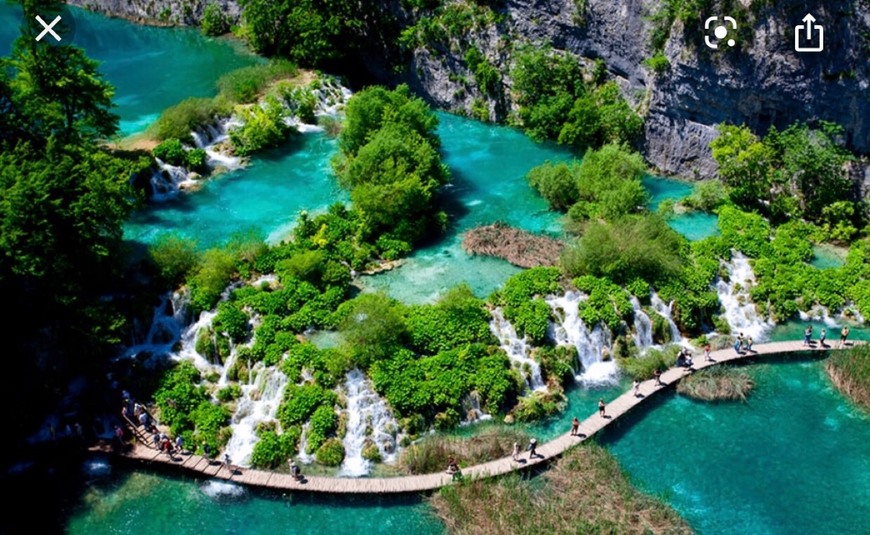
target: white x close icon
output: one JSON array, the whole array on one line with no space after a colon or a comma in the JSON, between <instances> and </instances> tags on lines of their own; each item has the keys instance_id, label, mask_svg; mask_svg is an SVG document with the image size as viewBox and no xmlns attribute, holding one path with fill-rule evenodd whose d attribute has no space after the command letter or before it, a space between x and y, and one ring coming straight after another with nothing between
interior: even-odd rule
<instances>
[{"instance_id":1,"label":"white x close icon","mask_svg":"<svg viewBox=\"0 0 870 535\"><path fill-rule=\"evenodd\" d=\"M40 41L48 32L59 42L61 41L61 37L52 29L61 20L61 16L57 16L51 23L52 24L47 24L38 14L35 18L45 29L36 37L36 41Z\"/></svg>"}]
</instances>

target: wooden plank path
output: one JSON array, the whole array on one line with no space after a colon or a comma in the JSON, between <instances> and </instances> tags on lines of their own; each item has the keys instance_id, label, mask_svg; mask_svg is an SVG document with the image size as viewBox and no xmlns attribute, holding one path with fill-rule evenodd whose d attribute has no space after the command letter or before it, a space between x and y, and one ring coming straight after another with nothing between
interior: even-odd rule
<instances>
[{"instance_id":1,"label":"wooden plank path","mask_svg":"<svg viewBox=\"0 0 870 535\"><path fill-rule=\"evenodd\" d=\"M241 484L283 490L343 494L383 494L412 493L430 491L450 484L453 478L445 473L379 478L351 478L308 476L302 482L296 481L288 474L261 470L235 467L228 469L223 463L192 454L170 456L142 444L135 444L121 456L146 462L172 465L207 476L233 481ZM638 397L631 389L606 405L605 410L606 417L601 417L597 412L580 423L579 437L566 433L553 440L537 447L538 456L531 460L524 451L518 463L507 457L462 469L463 477L472 479L491 477L529 468L550 461L612 423L659 391L676 383L689 373L685 368L673 367L661 374L662 386L653 379L640 383ZM801 341L760 344L753 347L753 351L738 354L732 348L714 351L709 362L705 362L702 354L693 360L693 369L699 370L722 363L766 355L837 350L838 340L822 348L817 342L809 348ZM863 342L849 342L848 347L856 343Z\"/></svg>"}]
</instances>

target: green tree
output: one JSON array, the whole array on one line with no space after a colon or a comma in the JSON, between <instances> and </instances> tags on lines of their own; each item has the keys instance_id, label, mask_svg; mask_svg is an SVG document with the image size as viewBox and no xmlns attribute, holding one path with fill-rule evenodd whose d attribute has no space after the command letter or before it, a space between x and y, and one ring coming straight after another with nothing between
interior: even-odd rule
<instances>
[{"instance_id":1,"label":"green tree","mask_svg":"<svg viewBox=\"0 0 870 535\"><path fill-rule=\"evenodd\" d=\"M773 152L758 140L746 126L719 125L719 135L711 142L712 156L719 166L719 174L723 181L730 186L730 197L737 204L744 207L757 206L769 198L772 184L772 166Z\"/></svg>"},{"instance_id":2,"label":"green tree","mask_svg":"<svg viewBox=\"0 0 870 535\"><path fill-rule=\"evenodd\" d=\"M576 162L569 163L563 162L552 163L548 161L530 170L527 177L531 186L537 190L549 203L552 208L561 211L567 211L579 198L576 180Z\"/></svg>"},{"instance_id":3,"label":"green tree","mask_svg":"<svg viewBox=\"0 0 870 535\"><path fill-rule=\"evenodd\" d=\"M15 106L27 120L27 130L32 137L45 139L52 135L87 140L111 137L117 130L119 117L112 112L114 88L103 79L97 68L97 62L88 58L80 48L67 45L49 45L45 40L37 42L34 37L43 29L36 19L37 14L44 16L60 9L60 3L28 0L22 2L24 13L23 33L15 42L11 57L4 59L1 68L10 72L8 86Z\"/></svg>"},{"instance_id":4,"label":"green tree","mask_svg":"<svg viewBox=\"0 0 870 535\"><path fill-rule=\"evenodd\" d=\"M364 294L342 306L347 307L345 318L340 327L340 331L359 364L366 366L377 360L387 357L393 349L401 345L406 338L407 330L400 305L383 294Z\"/></svg>"},{"instance_id":5,"label":"green tree","mask_svg":"<svg viewBox=\"0 0 870 535\"><path fill-rule=\"evenodd\" d=\"M201 27L203 34L211 36L218 36L227 33L230 29L230 25L228 20L218 4L211 2L205 7L201 22Z\"/></svg>"}]
</instances>

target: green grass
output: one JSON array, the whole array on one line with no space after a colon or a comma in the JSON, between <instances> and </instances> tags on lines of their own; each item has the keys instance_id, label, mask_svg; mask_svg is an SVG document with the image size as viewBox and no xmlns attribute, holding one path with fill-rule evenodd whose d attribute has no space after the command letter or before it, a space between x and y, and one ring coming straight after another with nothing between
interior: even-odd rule
<instances>
[{"instance_id":1,"label":"green grass","mask_svg":"<svg viewBox=\"0 0 870 535\"><path fill-rule=\"evenodd\" d=\"M677 392L692 398L706 401L723 400L738 400L745 401L749 392L754 388L755 384L751 377L746 372L730 367L719 366L712 368L708 368L684 378L677 384Z\"/></svg>"},{"instance_id":2,"label":"green grass","mask_svg":"<svg viewBox=\"0 0 870 535\"><path fill-rule=\"evenodd\" d=\"M284 60L273 60L268 63L240 68L224 75L218 80L217 85L221 96L234 103L250 103L256 101L269 84L279 79L293 77L298 74L298 68L291 62Z\"/></svg>"},{"instance_id":3,"label":"green grass","mask_svg":"<svg viewBox=\"0 0 870 535\"><path fill-rule=\"evenodd\" d=\"M190 133L195 130L211 124L217 118L230 115L232 105L223 98L189 98L163 111L157 121L149 127L149 133L160 141L176 138L183 141L190 142Z\"/></svg>"},{"instance_id":4,"label":"green grass","mask_svg":"<svg viewBox=\"0 0 870 535\"><path fill-rule=\"evenodd\" d=\"M675 511L655 498L644 494L634 488L612 455L599 445L589 442L571 450L542 476L530 480L517 473L496 479L481 480L445 487L429 501L450 534L576 534L599 533L691 533L691 529Z\"/></svg>"},{"instance_id":5,"label":"green grass","mask_svg":"<svg viewBox=\"0 0 870 535\"><path fill-rule=\"evenodd\" d=\"M827 364L826 368L834 383L845 395L868 410L870 410L870 346L862 345L843 351L833 352Z\"/></svg>"}]
</instances>

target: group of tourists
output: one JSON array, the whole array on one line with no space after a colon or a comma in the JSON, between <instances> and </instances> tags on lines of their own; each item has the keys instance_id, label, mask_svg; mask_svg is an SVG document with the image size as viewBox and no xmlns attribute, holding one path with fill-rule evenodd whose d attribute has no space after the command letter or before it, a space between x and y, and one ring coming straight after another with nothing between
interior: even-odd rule
<instances>
[{"instance_id":1,"label":"group of tourists","mask_svg":"<svg viewBox=\"0 0 870 535\"><path fill-rule=\"evenodd\" d=\"M804 332L804 337L803 346L813 346L813 329L812 325L808 325ZM840 332L840 341L838 345L838 349L846 345L850 331L848 326L843 326ZM826 328L822 328L819 337L819 343L821 347L827 347L826 342L827 332Z\"/></svg>"},{"instance_id":2,"label":"group of tourists","mask_svg":"<svg viewBox=\"0 0 870 535\"><path fill-rule=\"evenodd\" d=\"M734 349L738 354L751 353L753 352L752 348L753 340L751 336L744 338L743 332L740 332L734 343Z\"/></svg>"},{"instance_id":3,"label":"group of tourists","mask_svg":"<svg viewBox=\"0 0 870 535\"><path fill-rule=\"evenodd\" d=\"M537 445L537 441L535 438L531 438L526 448L529 453L529 460L541 456L536 452ZM516 462L520 462L520 446L519 442L514 442L513 445L512 456L512 460ZM575 417L574 419L577 423L577 427L579 427L579 422Z\"/></svg>"}]
</instances>

